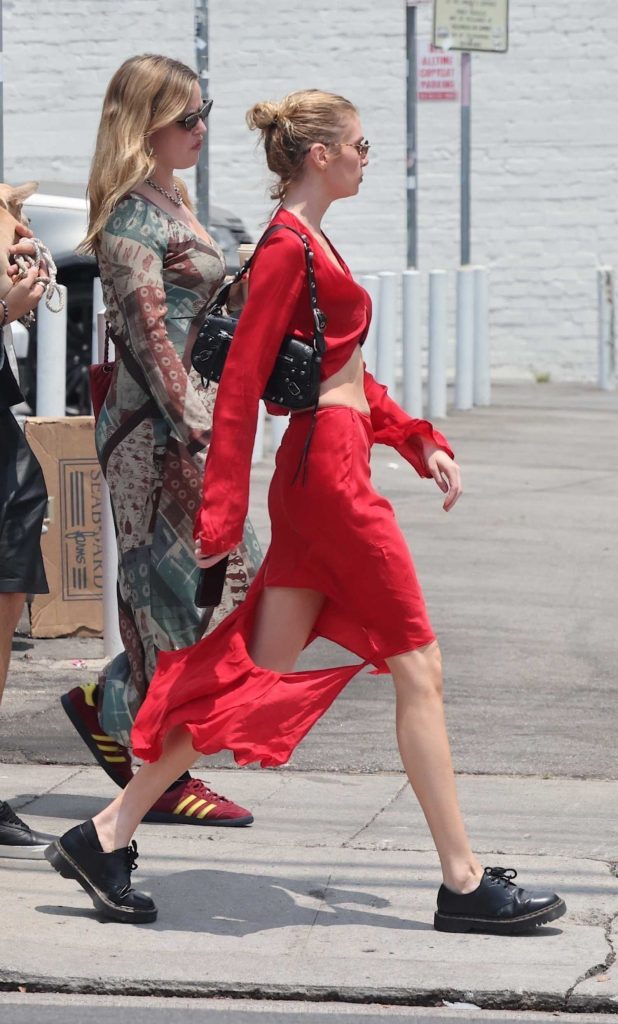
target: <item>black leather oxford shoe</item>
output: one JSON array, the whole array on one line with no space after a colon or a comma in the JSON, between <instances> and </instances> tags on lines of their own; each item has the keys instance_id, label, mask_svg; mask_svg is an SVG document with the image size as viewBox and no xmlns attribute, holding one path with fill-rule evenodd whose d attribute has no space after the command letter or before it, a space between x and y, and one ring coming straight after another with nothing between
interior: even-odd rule
<instances>
[{"instance_id":1,"label":"black leather oxford shoe","mask_svg":"<svg viewBox=\"0 0 618 1024\"><path fill-rule=\"evenodd\" d=\"M124 923L144 923L156 921L157 909L150 896L131 889L131 872L135 869L138 855L135 840L130 846L107 853L102 852L94 824L90 820L70 830L45 849L45 858L63 877L73 879L79 883L91 897L94 905L102 916Z\"/></svg>"},{"instance_id":2,"label":"black leather oxford shoe","mask_svg":"<svg viewBox=\"0 0 618 1024\"><path fill-rule=\"evenodd\" d=\"M497 934L520 934L561 917L566 911L566 904L557 894L545 891L524 890L513 883L517 873L514 869L498 867L486 867L479 886L472 892L465 894L456 894L442 885L438 893L434 924L435 930L451 932L479 932Z\"/></svg>"}]
</instances>

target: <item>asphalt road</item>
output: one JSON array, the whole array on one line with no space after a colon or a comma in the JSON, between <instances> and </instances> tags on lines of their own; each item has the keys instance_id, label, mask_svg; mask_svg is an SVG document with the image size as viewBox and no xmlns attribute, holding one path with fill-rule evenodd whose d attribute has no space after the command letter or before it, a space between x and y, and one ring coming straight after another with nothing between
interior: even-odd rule
<instances>
[{"instance_id":1,"label":"asphalt road","mask_svg":"<svg viewBox=\"0 0 618 1024\"><path fill-rule=\"evenodd\" d=\"M464 475L465 493L457 508L445 516L435 483L421 480L394 451L374 448L373 473L378 488L391 499L411 547L443 654L447 711L456 768L460 772L616 779L614 710L618 645L615 611L618 547L615 542L618 483L614 462L618 438L618 395L583 387L552 385L494 386L492 407L453 415L441 426L453 444ZM103 643L95 639L32 640L18 636L0 721L0 757L10 762L90 763L89 754L59 707L59 695L69 687L94 678ZM394 706L390 679L362 673L356 678L296 752L289 766L295 770L400 771L393 726ZM265 495L271 467L265 463L254 470L251 516L262 541L268 540ZM350 655L320 642L303 655L308 665L350 661ZM232 763L225 753L209 761L218 767Z\"/></svg>"},{"instance_id":2,"label":"asphalt road","mask_svg":"<svg viewBox=\"0 0 618 1024\"><path fill-rule=\"evenodd\" d=\"M351 1024L355 1020L367 1024L382 1024L387 1019L397 1022L417 1021L421 1024L447 1024L450 1020L463 1024L519 1024L524 1021L528 1024L572 1024L573 1014L483 1010L464 1004L432 1008L330 1003L326 1004L218 999L172 1000L130 997L121 999L117 997L20 994L0 994L0 1024L120 1024L238 1024L293 1024L300 1021L304 1024ZM600 1024L609 1020L606 1014L577 1014L577 1024Z\"/></svg>"}]
</instances>

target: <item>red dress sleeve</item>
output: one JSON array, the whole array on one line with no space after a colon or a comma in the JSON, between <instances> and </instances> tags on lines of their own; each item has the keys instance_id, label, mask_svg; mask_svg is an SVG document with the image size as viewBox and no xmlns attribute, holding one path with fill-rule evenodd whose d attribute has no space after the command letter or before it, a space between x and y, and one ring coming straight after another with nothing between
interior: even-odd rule
<instances>
[{"instance_id":1,"label":"red dress sleeve","mask_svg":"<svg viewBox=\"0 0 618 1024\"><path fill-rule=\"evenodd\" d=\"M375 441L392 447L413 466L420 476L430 478L431 474L427 466L427 457L437 448L442 450L454 459L454 455L445 437L433 427L429 421L411 418L389 395L386 387L378 383L366 369L364 375L364 388L369 406Z\"/></svg>"},{"instance_id":2,"label":"red dress sleeve","mask_svg":"<svg viewBox=\"0 0 618 1024\"><path fill-rule=\"evenodd\" d=\"M248 297L234 334L216 397L211 441L205 468L202 503L195 522L194 537L200 541L202 553L209 555L222 553L237 546L242 541L244 522L248 511L250 471L260 397L271 373L284 336L292 331L293 313L304 288L309 300L304 247L301 240L288 231L279 231L266 241L256 256L250 272Z\"/></svg>"}]
</instances>

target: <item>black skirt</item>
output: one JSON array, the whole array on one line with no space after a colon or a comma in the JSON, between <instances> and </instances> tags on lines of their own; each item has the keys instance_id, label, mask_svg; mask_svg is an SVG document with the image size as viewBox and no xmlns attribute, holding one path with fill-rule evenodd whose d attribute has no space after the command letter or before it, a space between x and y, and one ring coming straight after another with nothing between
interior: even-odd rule
<instances>
[{"instance_id":1,"label":"black skirt","mask_svg":"<svg viewBox=\"0 0 618 1024\"><path fill-rule=\"evenodd\" d=\"M40 546L41 532L47 501L47 492L41 468L25 439L20 427L9 409L0 410L0 593L15 593L40 594L49 592Z\"/></svg>"}]
</instances>

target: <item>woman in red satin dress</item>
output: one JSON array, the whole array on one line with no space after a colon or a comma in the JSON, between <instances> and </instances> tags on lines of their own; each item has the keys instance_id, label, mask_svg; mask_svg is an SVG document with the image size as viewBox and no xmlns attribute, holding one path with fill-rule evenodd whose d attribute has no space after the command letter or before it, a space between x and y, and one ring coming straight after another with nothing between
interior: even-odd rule
<instances>
[{"instance_id":1,"label":"woman in red satin dress","mask_svg":"<svg viewBox=\"0 0 618 1024\"><path fill-rule=\"evenodd\" d=\"M450 511L461 494L460 472L447 441L428 422L409 418L364 368L361 348L371 316L370 301L322 230L321 220L332 202L358 193L369 151L355 106L340 96L311 90L289 95L280 104L259 103L248 113L249 126L261 131L268 163L278 180L272 195L280 202L273 222L294 230L278 230L260 247L251 269L248 298L236 331L218 391L202 501L195 527L199 565L210 568L238 544L247 512L251 455L260 397L285 334L313 335L303 242L298 233L306 236L313 251L319 304L327 319L318 410L293 414L278 453L268 499L273 541L245 601L206 638L184 651L163 653L132 732L134 751L147 762L116 800L92 820L74 828L49 848L49 859L58 870L81 883L104 915L123 921L152 921L157 912L152 899L130 888L131 836L153 800L202 753L231 749L238 763L281 764L353 675L367 662L392 675L396 694L397 738L404 768L424 812L440 858L444 879L433 923L441 931L525 932L564 913L565 904L555 893L526 891L514 885L512 870L482 867L470 847L459 808L443 712L440 654L407 546L389 503L372 487L369 459L374 440L393 446L422 476L434 480L444 495L443 508ZM293 671L301 650L315 635L327 636L362 658L361 664L303 672Z\"/></svg>"}]
</instances>

